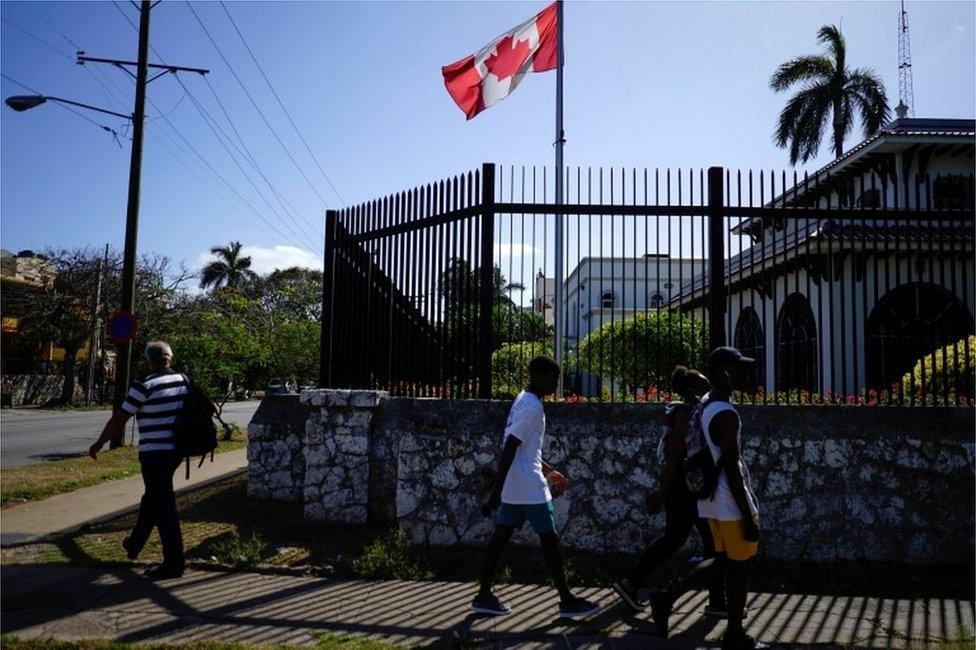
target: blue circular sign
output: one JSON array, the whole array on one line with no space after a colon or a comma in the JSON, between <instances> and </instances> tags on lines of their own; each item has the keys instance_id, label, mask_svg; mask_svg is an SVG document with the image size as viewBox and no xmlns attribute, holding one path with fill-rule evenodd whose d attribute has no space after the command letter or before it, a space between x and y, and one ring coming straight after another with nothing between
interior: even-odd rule
<instances>
[{"instance_id":1,"label":"blue circular sign","mask_svg":"<svg viewBox=\"0 0 976 650\"><path fill-rule=\"evenodd\" d=\"M138 331L138 318L129 312L120 310L113 313L108 320L108 334L112 341L118 344L129 342L135 337Z\"/></svg>"}]
</instances>

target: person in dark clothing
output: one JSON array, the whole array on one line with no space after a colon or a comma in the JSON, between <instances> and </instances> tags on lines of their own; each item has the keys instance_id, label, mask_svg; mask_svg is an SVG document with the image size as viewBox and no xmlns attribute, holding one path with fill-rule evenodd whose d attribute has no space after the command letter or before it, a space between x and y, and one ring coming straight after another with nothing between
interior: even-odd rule
<instances>
[{"instance_id":1,"label":"person in dark clothing","mask_svg":"<svg viewBox=\"0 0 976 650\"><path fill-rule=\"evenodd\" d=\"M712 458L719 471L714 492L710 497L697 500L699 516L707 518L715 547L715 556L700 563L672 590L652 595L650 604L655 625L663 638L668 639L671 612L675 603L682 594L719 574L724 578L727 607L727 623L721 646L723 650L752 650L766 646L745 633L743 622L746 615L749 566L759 549L760 525L758 501L752 488L750 475L741 453L741 420L732 400L733 393L742 388L755 360L730 347L718 347L711 352L708 359L708 374L712 389L701 398L697 425Z\"/></svg>"},{"instance_id":2,"label":"person in dark clothing","mask_svg":"<svg viewBox=\"0 0 976 650\"><path fill-rule=\"evenodd\" d=\"M664 534L648 546L630 572L611 586L625 604L635 611L643 611L638 592L652 573L684 546L693 528L697 529L702 542L705 559L716 555L711 532L706 520L699 518L697 510L697 500L686 488L683 471L683 463L686 453L685 440L691 417L702 395L709 390L708 379L698 371L678 366L671 377L671 389L682 398L682 402L673 402L667 405L665 415L665 429L658 448L659 459L665 463L660 490L649 495L648 506L652 513L658 512L663 504L665 508L666 525ZM716 575L709 583L709 602L705 612L719 616L725 616L725 604L721 575Z\"/></svg>"},{"instance_id":3,"label":"person in dark clothing","mask_svg":"<svg viewBox=\"0 0 976 650\"><path fill-rule=\"evenodd\" d=\"M188 391L187 378L171 369L173 355L170 346L163 342L148 343L145 354L151 372L144 380L134 382L120 410L114 413L96 442L91 445L88 455L97 460L97 454L108 441L123 431L131 415L136 415L139 431L139 458L145 489L133 531L122 543L129 559L136 559L146 543L154 526L159 531L163 553L162 564L145 572L146 576L153 579L181 577L184 570L184 551L173 486L173 476L182 461L176 447L173 427Z\"/></svg>"}]
</instances>

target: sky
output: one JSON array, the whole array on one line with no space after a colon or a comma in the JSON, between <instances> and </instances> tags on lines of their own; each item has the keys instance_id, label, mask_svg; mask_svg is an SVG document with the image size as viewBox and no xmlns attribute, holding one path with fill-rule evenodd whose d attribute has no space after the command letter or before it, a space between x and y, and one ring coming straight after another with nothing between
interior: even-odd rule
<instances>
[{"instance_id":1,"label":"sky","mask_svg":"<svg viewBox=\"0 0 976 650\"><path fill-rule=\"evenodd\" d=\"M487 161L508 165L552 165L555 73L529 75L511 96L468 122L444 89L440 68L471 53L544 8L545 2L227 2L162 1L151 12L152 61L210 69L209 75L164 75L150 85L142 177L139 252L163 254L193 270L207 261L210 247L240 240L260 273L297 264L320 269L324 210L351 205L476 168ZM775 120L788 96L768 90L768 78L779 64L794 56L820 52L816 30L829 22L843 27L851 66L873 68L886 84L890 105L898 104L897 2L567 2L565 8L565 91L566 165L790 170L787 153L771 141ZM11 250L110 245L122 249L130 146L125 120L86 112L97 125L50 103L21 114L0 106L0 245ZM4 2L0 3L0 92L5 96L41 92L129 114L135 85L121 69L100 64L74 65L74 51L80 47L90 56L136 59L138 16L129 2ZM907 2L913 58L916 117L976 118L976 2ZM830 161L829 145L802 169L813 170ZM245 48L250 47L288 113L283 110ZM863 139L859 130L847 142L848 147ZM224 54L219 54L197 17Z\"/></svg>"}]
</instances>

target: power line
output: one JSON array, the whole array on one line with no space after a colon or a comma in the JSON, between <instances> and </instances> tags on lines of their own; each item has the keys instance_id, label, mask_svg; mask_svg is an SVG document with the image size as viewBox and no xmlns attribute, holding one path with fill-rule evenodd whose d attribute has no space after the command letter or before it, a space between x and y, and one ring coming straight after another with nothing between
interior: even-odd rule
<instances>
[{"instance_id":1,"label":"power line","mask_svg":"<svg viewBox=\"0 0 976 650\"><path fill-rule=\"evenodd\" d=\"M273 207L265 196L259 189L233 153L224 141L224 139L230 140L226 133L218 133L219 125L216 125L211 116L206 111L199 102L190 92L188 88L179 80L185 91L190 97L191 101L207 125L214 133L221 145L244 176L247 181L272 213L281 221L283 225L299 238L308 236L308 233L300 233L292 228ZM258 174L263 177L270 187L271 184L259 169ZM274 190L272 186L272 194Z\"/></svg>"},{"instance_id":2,"label":"power line","mask_svg":"<svg viewBox=\"0 0 976 650\"><path fill-rule=\"evenodd\" d=\"M279 236L286 240L296 244L301 248L302 244L280 230L268 220L227 181L210 163L187 139L166 114L163 113L151 98L146 98L152 107L160 113L163 120L190 151L197 156L207 169L226 186L229 191L244 205L248 208ZM116 0L113 0L113 5L134 30L138 33L138 28ZM238 167L254 188L253 182L230 152L232 160ZM153 54L166 64L165 58L158 52L154 46L150 45ZM221 145L227 148L205 118L205 123L211 128ZM272 213L287 227L286 223L272 209ZM189 94L188 90L177 77L185 92ZM258 190L258 196L267 202L262 195Z\"/></svg>"},{"instance_id":3,"label":"power line","mask_svg":"<svg viewBox=\"0 0 976 650\"><path fill-rule=\"evenodd\" d=\"M344 207L345 203L336 189L332 181L319 162L312 149L291 116L280 97L273 86L268 76L258 61L256 56L234 20L228 9L224 0L220 0L221 5L228 18L252 59L291 125L335 195Z\"/></svg>"},{"instance_id":4,"label":"power line","mask_svg":"<svg viewBox=\"0 0 976 650\"><path fill-rule=\"evenodd\" d=\"M68 58L69 60L73 60L73 58L70 54L48 42L22 27L13 22L4 16L0 18L3 22L7 24L59 55Z\"/></svg>"},{"instance_id":5,"label":"power line","mask_svg":"<svg viewBox=\"0 0 976 650\"><path fill-rule=\"evenodd\" d=\"M229 114L220 97L211 83L208 79L204 78L205 81L221 111L238 140L243 150L242 154L248 159L254 169L259 173L281 204L286 213L290 210L290 214L295 222L301 228L305 229L298 221L302 216L294 206L274 186L260 168L251 152ZM314 231L315 227L307 219L303 219ZM324 237L324 233L318 233L320 238Z\"/></svg>"},{"instance_id":6,"label":"power line","mask_svg":"<svg viewBox=\"0 0 976 650\"><path fill-rule=\"evenodd\" d=\"M37 16L54 31L58 33L62 38L79 52L85 49L79 45L72 39L58 26L41 13L29 3L24 3L24 6ZM103 94L109 104L113 104L117 103L124 107L126 103L116 101L113 96L109 95L109 89L103 81L96 76L89 66L81 66L85 71L101 88ZM66 55L72 59L74 58Z\"/></svg>"},{"instance_id":7,"label":"power line","mask_svg":"<svg viewBox=\"0 0 976 650\"><path fill-rule=\"evenodd\" d=\"M54 101L55 105L72 113L103 130L112 134L117 143L120 137L119 133L114 129L98 122L77 110L67 105ZM32 93L43 96L44 94L33 88L16 80L4 73L0 73L0 77Z\"/></svg>"},{"instance_id":8,"label":"power line","mask_svg":"<svg viewBox=\"0 0 976 650\"><path fill-rule=\"evenodd\" d=\"M246 95L251 103L293 164L319 199L328 207L328 201L318 191L307 175L298 163L256 102L230 63L197 13L188 1L185 3L230 71L232 75L244 91Z\"/></svg>"}]
</instances>

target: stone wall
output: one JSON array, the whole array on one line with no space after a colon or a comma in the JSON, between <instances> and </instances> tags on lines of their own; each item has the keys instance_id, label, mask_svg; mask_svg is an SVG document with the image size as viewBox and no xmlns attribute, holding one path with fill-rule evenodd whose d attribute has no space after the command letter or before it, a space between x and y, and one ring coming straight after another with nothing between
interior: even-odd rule
<instances>
[{"instance_id":1,"label":"stone wall","mask_svg":"<svg viewBox=\"0 0 976 650\"><path fill-rule=\"evenodd\" d=\"M248 496L291 502L301 502L305 477L305 433L310 410L299 401L299 395L270 395L263 399L248 426Z\"/></svg>"},{"instance_id":2,"label":"stone wall","mask_svg":"<svg viewBox=\"0 0 976 650\"><path fill-rule=\"evenodd\" d=\"M373 412L386 393L370 391L338 391L306 391L301 398L302 403L310 406L310 416L307 423L305 442L304 515L311 520L353 523L366 523L370 497L370 428Z\"/></svg>"},{"instance_id":3,"label":"stone wall","mask_svg":"<svg viewBox=\"0 0 976 650\"><path fill-rule=\"evenodd\" d=\"M12 386L12 406L41 405L55 399L60 399L64 381L64 377L60 375L7 375L3 378L10 379ZM79 402L84 399L84 389L80 381L76 381L74 393L74 401Z\"/></svg>"},{"instance_id":4,"label":"stone wall","mask_svg":"<svg viewBox=\"0 0 976 650\"><path fill-rule=\"evenodd\" d=\"M751 471L763 521L762 555L770 558L815 561L839 559L931 563L971 562L974 551L974 410L962 408L905 408L742 406L744 455ZM291 474L302 485L307 516L342 521L396 522L418 542L434 545L482 544L492 527L478 512L494 471L509 403L391 398L374 393L310 391L301 399L313 405L304 452L309 465L304 477ZM567 475L572 489L556 499L557 520L566 546L595 552L636 551L662 531L663 515L649 516L644 505L647 493L658 486L659 470L654 454L663 407L646 404L546 404L548 433L544 457ZM519 542L534 542L528 526L520 533Z\"/></svg>"}]
</instances>

